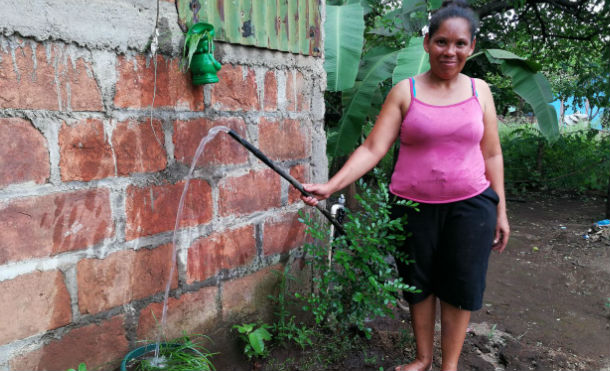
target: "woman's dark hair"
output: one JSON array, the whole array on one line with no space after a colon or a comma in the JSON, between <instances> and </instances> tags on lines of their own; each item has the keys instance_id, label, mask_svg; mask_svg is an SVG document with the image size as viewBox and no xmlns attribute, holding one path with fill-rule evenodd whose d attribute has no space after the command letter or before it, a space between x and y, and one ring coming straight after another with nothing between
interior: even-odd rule
<instances>
[{"instance_id":1,"label":"woman's dark hair","mask_svg":"<svg viewBox=\"0 0 610 371\"><path fill-rule=\"evenodd\" d=\"M430 20L429 27L429 36L433 35L444 21L450 18L462 18L468 21L470 25L471 39L472 41L475 36L479 21L477 16L465 0L447 0L442 3L441 8L434 12Z\"/></svg>"}]
</instances>

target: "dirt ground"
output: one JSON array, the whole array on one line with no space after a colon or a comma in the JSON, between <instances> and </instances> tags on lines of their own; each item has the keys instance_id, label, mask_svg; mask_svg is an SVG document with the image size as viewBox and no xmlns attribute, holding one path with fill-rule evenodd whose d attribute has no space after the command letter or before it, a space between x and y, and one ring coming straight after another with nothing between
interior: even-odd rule
<instances>
[{"instance_id":1,"label":"dirt ground","mask_svg":"<svg viewBox=\"0 0 610 371\"><path fill-rule=\"evenodd\" d=\"M490 263L484 309L473 315L473 327L475 335L484 335L485 329L491 327L503 334L498 338L507 340L504 345L498 344L495 335L480 348L480 336L471 336L464 353L465 365L473 354L484 351L491 344L498 351L487 353L497 362L496 367L502 366L507 370L610 370L610 309L606 306L610 298L610 242L608 230L589 231L593 222L603 219L604 201L598 198L560 198L541 195L533 196L522 199L527 202L508 202L512 234L508 247L503 254L494 254Z\"/></svg>"},{"instance_id":2,"label":"dirt ground","mask_svg":"<svg viewBox=\"0 0 610 371\"><path fill-rule=\"evenodd\" d=\"M512 232L508 247L503 254L492 254L483 309L474 313L461 358L460 370L610 370L610 259L610 230L589 231L593 222L603 219L604 200L588 197L572 198L548 195L530 195L509 199L508 206ZM374 330L372 340L356 339L344 347L340 343L322 342L315 348L304 351L279 349L274 351L268 361L258 364L234 362L224 370L392 370L395 365L410 361L414 354L414 345L409 323L409 313L398 309L396 319L378 319L371 324ZM440 345L436 344L437 353L433 369L440 370Z\"/></svg>"}]
</instances>

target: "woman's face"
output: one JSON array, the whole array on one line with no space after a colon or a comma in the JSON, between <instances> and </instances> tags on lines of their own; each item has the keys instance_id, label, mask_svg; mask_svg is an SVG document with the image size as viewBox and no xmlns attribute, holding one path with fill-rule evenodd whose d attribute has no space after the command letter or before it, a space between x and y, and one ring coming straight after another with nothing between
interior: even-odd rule
<instances>
[{"instance_id":1,"label":"woman's face","mask_svg":"<svg viewBox=\"0 0 610 371\"><path fill-rule=\"evenodd\" d=\"M475 40L471 40L470 24L466 19L456 17L445 19L435 33L431 36L427 34L424 40L424 48L429 55L431 72L441 79L450 79L455 77L460 73L463 68L467 58L473 53L475 45Z\"/></svg>"}]
</instances>

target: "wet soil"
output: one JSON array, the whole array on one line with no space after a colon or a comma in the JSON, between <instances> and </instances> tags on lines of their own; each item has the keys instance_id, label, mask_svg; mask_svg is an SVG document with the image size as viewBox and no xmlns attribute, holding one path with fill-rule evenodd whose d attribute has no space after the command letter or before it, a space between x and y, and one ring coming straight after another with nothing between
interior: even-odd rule
<instances>
[{"instance_id":1,"label":"wet soil","mask_svg":"<svg viewBox=\"0 0 610 371\"><path fill-rule=\"evenodd\" d=\"M579 198L537 194L524 196L508 201L509 217L512 231L511 238L504 253L491 255L483 309L473 314L459 366L460 370L610 370L610 239L610 230L590 230L593 223L603 218L604 200L599 198ZM313 348L302 351L298 349L275 349L267 361L253 364L244 359L236 359L223 366L222 370L392 370L395 365L409 362L414 357L414 345L408 311L397 308L395 318L378 319L372 322L373 337L369 340L356 336L349 340L323 339ZM436 354L433 369L440 370L440 344L435 344Z\"/></svg>"}]
</instances>

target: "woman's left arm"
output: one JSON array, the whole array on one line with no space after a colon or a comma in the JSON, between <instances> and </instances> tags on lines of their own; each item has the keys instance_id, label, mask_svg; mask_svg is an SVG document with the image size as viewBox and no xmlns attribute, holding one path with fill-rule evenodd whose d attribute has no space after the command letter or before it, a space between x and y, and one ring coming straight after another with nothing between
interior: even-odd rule
<instances>
[{"instance_id":1,"label":"woman's left arm","mask_svg":"<svg viewBox=\"0 0 610 371\"><path fill-rule=\"evenodd\" d=\"M477 80L477 89L482 107L483 111L484 131L483 137L481 141L481 148L485 162L486 170L486 176L490 182L492 187L499 197L499 202L497 206L497 221L493 249L501 253L505 249L510 233L510 229L507 216L504 182L504 175L502 151L499 138L497 120L495 107L492 95L489 86L482 80Z\"/></svg>"}]
</instances>

